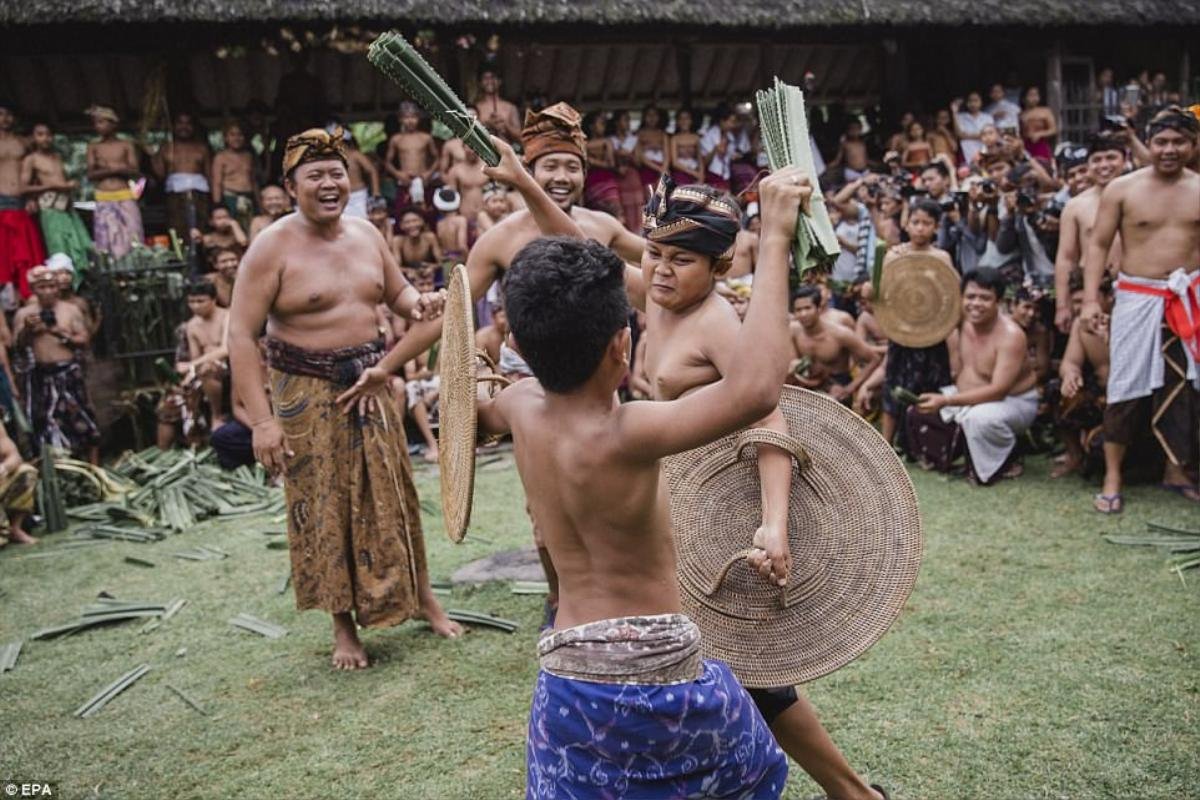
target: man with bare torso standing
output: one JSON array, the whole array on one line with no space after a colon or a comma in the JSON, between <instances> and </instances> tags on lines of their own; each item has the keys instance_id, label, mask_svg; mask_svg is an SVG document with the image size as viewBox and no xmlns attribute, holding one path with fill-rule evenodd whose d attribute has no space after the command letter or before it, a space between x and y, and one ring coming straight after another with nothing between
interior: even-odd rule
<instances>
[{"instance_id":1,"label":"man with bare torso standing","mask_svg":"<svg viewBox=\"0 0 1200 800\"><path fill-rule=\"evenodd\" d=\"M206 142L199 137L192 113L181 111L175 114L172 139L162 145L155 158L154 165L159 177L165 179L165 184L168 225L182 238L193 228L198 227L209 215L209 203L210 185L207 177L211 171L211 153Z\"/></svg>"},{"instance_id":2,"label":"man with bare torso standing","mask_svg":"<svg viewBox=\"0 0 1200 800\"><path fill-rule=\"evenodd\" d=\"M48 253L68 256L74 268L82 271L87 268L92 247L91 239L82 221L74 211L72 195L78 184L67 178L62 157L54 147L54 133L47 123L39 122L32 127L33 150L23 159L21 173L22 193L38 203L38 220ZM28 285L21 287L22 293L28 292Z\"/></svg>"},{"instance_id":3,"label":"man with bare torso standing","mask_svg":"<svg viewBox=\"0 0 1200 800\"><path fill-rule=\"evenodd\" d=\"M926 414L940 413L944 422L956 422L963 430L971 466L971 475L977 483L988 484L996 477L1017 477L1021 469L1011 459L1017 437L1031 425L1037 413L1038 401L1036 379L1028 359L1025 334L1017 323L999 312L1006 285L999 271L989 268L980 268L964 275L962 295L963 320L957 336L957 354L953 334L950 341L956 383L938 393L925 393L920 396L919 411Z\"/></svg>"},{"instance_id":4,"label":"man with bare torso standing","mask_svg":"<svg viewBox=\"0 0 1200 800\"><path fill-rule=\"evenodd\" d=\"M110 254L114 258L120 258L130 252L134 244L143 242L143 226L138 200L129 184L130 180L139 177L137 153L132 143L116 137L119 118L111 108L95 106L89 110L98 138L87 145L87 163L88 177L95 185L94 239L97 250Z\"/></svg>"},{"instance_id":5,"label":"man with bare torso standing","mask_svg":"<svg viewBox=\"0 0 1200 800\"><path fill-rule=\"evenodd\" d=\"M26 349L31 358L25 359L30 365L25 377L22 399L36 439L87 457L94 463L98 463L100 435L77 353L90 342L83 315L77 306L60 298L57 278L49 268L40 265L29 272L29 280L38 302L25 305L17 311L13 321L17 349Z\"/></svg>"},{"instance_id":6,"label":"man with bare torso standing","mask_svg":"<svg viewBox=\"0 0 1200 800\"><path fill-rule=\"evenodd\" d=\"M1101 493L1094 498L1094 507L1103 514L1122 511L1122 464L1127 448L1149 427L1167 457L1162 486L1190 500L1200 502L1200 492L1187 470L1196 466L1197 428L1200 417L1200 331L1200 177L1186 166L1194 158L1200 120L1174 106L1157 113L1148 126L1150 166L1115 180L1103 191L1085 263L1084 305L1081 316L1094 329L1101 312L1099 290L1114 237L1120 233L1123 253L1110 327L1110 366L1104 422L1105 479Z\"/></svg>"},{"instance_id":7,"label":"man with bare torso standing","mask_svg":"<svg viewBox=\"0 0 1200 800\"><path fill-rule=\"evenodd\" d=\"M1063 210L1060 223L1059 243L1055 264L1056 325L1061 332L1069 333L1072 323L1070 280L1073 273L1081 268L1093 231L1102 192L1112 181L1122 175L1126 167L1126 154L1124 141L1116 137L1097 134L1089 145L1087 167L1092 186L1069 200ZM1120 241L1116 240L1110 248L1106 263L1106 270L1114 275L1119 271L1121 262Z\"/></svg>"},{"instance_id":8,"label":"man with bare torso standing","mask_svg":"<svg viewBox=\"0 0 1200 800\"><path fill-rule=\"evenodd\" d=\"M15 119L12 108L0 100L0 285L15 284L19 287L27 287L27 274L30 269L44 263L46 254L35 224L25 209L24 199L21 195L21 166L27 150L25 141L13 132ZM22 288L22 296L28 296L28 288Z\"/></svg>"},{"instance_id":9,"label":"man with bare torso standing","mask_svg":"<svg viewBox=\"0 0 1200 800\"><path fill-rule=\"evenodd\" d=\"M296 199L298 212L272 224L257 237L244 258L235 287L228 340L236 392L251 418L255 456L271 471L284 473L293 575L298 608L319 608L334 615L333 667L359 670L369 663L355 626L391 626L417 616L426 618L439 636L456 637L462 630L447 617L430 588L417 499L403 436L402 417L393 397L382 392L366 395L344 411L334 400L384 354L376 325L375 307L382 302L402 316L418 319L440 313L440 301L411 287L371 222L343 215L350 188L341 130L311 129L289 140L283 165L288 191ZM261 381L256 340L265 321L272 396L270 404Z\"/></svg>"}]
</instances>

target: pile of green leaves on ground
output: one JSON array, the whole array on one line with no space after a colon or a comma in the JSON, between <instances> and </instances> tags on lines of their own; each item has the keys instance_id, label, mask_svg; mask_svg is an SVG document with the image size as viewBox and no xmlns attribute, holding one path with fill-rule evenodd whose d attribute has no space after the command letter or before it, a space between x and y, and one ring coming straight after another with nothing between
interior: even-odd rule
<instances>
[{"instance_id":1,"label":"pile of green leaves on ground","mask_svg":"<svg viewBox=\"0 0 1200 800\"><path fill-rule=\"evenodd\" d=\"M216 463L212 451L170 450L151 449L127 453L112 467L112 473L126 485L122 492L105 500L68 509L67 516L83 524L77 529L77 536L143 542L160 540L170 534L187 531L203 520L266 514L281 515L284 510L283 490L268 484L265 472L257 465L253 468L243 466L231 471L222 470Z\"/></svg>"}]
</instances>

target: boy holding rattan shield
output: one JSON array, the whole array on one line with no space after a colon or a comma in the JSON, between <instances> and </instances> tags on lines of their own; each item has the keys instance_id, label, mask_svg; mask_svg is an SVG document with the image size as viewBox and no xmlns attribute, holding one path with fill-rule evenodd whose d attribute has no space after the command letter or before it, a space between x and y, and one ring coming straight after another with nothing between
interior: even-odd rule
<instances>
[{"instance_id":1,"label":"boy holding rattan shield","mask_svg":"<svg viewBox=\"0 0 1200 800\"><path fill-rule=\"evenodd\" d=\"M762 182L763 232L754 298L738 338L739 351L756 353L733 364L724 378L674 401L619 404L615 391L628 372L630 356L629 310L621 258L597 243L565 238L538 239L521 250L505 279L506 309L514 339L538 379L519 382L479 406L479 422L486 433L513 432L518 467L535 517L542 521L561 583L557 627L538 642L541 670L533 698L528 743L528 797L591 797L620 786L622 795L643 798L707 795L772 798L780 796L787 773L786 761L762 717L724 663L701 660L699 630L681 611L667 491L660 479L659 459L707 443L759 420L776 406L790 354L786 313L787 261L800 204L812 191L798 171L789 169Z\"/></svg>"}]
</instances>

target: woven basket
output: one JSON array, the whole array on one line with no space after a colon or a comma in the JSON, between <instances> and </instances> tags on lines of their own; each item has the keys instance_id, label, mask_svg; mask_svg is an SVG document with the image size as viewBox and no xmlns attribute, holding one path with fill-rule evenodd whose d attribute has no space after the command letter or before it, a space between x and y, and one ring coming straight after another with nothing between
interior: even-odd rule
<instances>
[{"instance_id":1,"label":"woven basket","mask_svg":"<svg viewBox=\"0 0 1200 800\"><path fill-rule=\"evenodd\" d=\"M874 308L877 321L887 338L905 347L916 348L928 347L944 341L958 324L961 312L960 278L954 269L934 256L918 253L899 257L884 268Z\"/></svg>"},{"instance_id":2,"label":"woven basket","mask_svg":"<svg viewBox=\"0 0 1200 800\"><path fill-rule=\"evenodd\" d=\"M754 428L664 460L664 474L669 484L680 582L685 610L702 630L705 656L726 661L743 684L754 688L787 686L815 679L849 663L876 642L897 618L915 582L921 560L922 527L912 483L893 451L868 423L826 395L786 386L780 402L791 436ZM756 443L777 445L792 453L794 467L789 516L792 571L786 588L772 586L743 560L762 517Z\"/></svg>"}]
</instances>

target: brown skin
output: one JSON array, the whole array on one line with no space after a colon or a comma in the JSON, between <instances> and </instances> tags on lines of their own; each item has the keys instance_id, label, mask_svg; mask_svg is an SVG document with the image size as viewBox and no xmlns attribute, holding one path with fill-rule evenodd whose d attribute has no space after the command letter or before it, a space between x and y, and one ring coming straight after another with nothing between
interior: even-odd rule
<instances>
[{"instance_id":1,"label":"brown skin","mask_svg":"<svg viewBox=\"0 0 1200 800\"><path fill-rule=\"evenodd\" d=\"M700 136L693 131L693 122L692 115L685 111L679 111L676 116L676 133L670 137L668 145L668 155L671 169L688 174L696 183L702 183L704 179L703 163L700 154ZM695 162L696 166L682 164L680 159Z\"/></svg>"},{"instance_id":2,"label":"brown skin","mask_svg":"<svg viewBox=\"0 0 1200 800\"><path fill-rule=\"evenodd\" d=\"M480 78L479 86L480 92L474 107L477 117L492 134L513 142L519 141L521 128L517 106L499 96L502 80L494 73L484 73Z\"/></svg>"},{"instance_id":3,"label":"brown skin","mask_svg":"<svg viewBox=\"0 0 1200 800\"><path fill-rule=\"evenodd\" d=\"M477 234L481 236L509 215L512 211L506 192L495 192L484 198L482 208L476 216L476 226Z\"/></svg>"},{"instance_id":4,"label":"brown skin","mask_svg":"<svg viewBox=\"0 0 1200 800\"><path fill-rule=\"evenodd\" d=\"M192 239L201 243L206 250L212 250L218 247L226 247L245 248L248 243L248 239L240 224L223 205L214 205L210 213L208 232L204 233L194 228L191 233Z\"/></svg>"},{"instance_id":5,"label":"brown skin","mask_svg":"<svg viewBox=\"0 0 1200 800\"><path fill-rule=\"evenodd\" d=\"M342 217L350 190L346 165L338 160L312 161L296 168L286 182L289 193L296 199L298 211L265 229L248 250L241 267L243 279L235 283L228 338L234 385L251 418L255 456L271 473L279 474L288 455L281 426L274 418L261 378L257 340L264 321L269 335L306 349L326 349L358 345L377 338L375 306L382 303L399 315L414 319L440 314L442 299L420 293L407 282L379 233L365 220ZM335 614L333 664L336 669L361 669L369 664L350 613ZM462 629L447 618L424 575L417 587L425 617L438 635L455 637ZM372 413L376 403L374 393L357 398L360 413Z\"/></svg>"},{"instance_id":6,"label":"brown skin","mask_svg":"<svg viewBox=\"0 0 1200 800\"><path fill-rule=\"evenodd\" d=\"M2 423L0 423L0 479L6 478L16 472L23 462L17 447L13 440L8 435ZM18 544L36 544L39 540L27 533L23 528L28 513L15 511L8 513L9 529L7 537L9 543Z\"/></svg>"},{"instance_id":7,"label":"brown skin","mask_svg":"<svg viewBox=\"0 0 1200 800\"><path fill-rule=\"evenodd\" d=\"M1149 141L1150 166L1113 180L1102 193L1093 231L1087 247L1084 268L1084 297L1081 318L1094 331L1102 314L1099 290L1107 264L1107 256L1119 232L1123 250L1122 269L1127 275L1164 280L1177 268L1193 268L1200 263L1200 175L1186 166L1195 156L1196 140L1168 128L1156 134ZM1102 494L1112 496L1121 492L1123 482L1121 468L1127 447L1106 441L1104 445L1106 468ZM1168 460L1163 477L1164 484L1188 487L1182 496L1200 502L1200 495L1182 466Z\"/></svg>"},{"instance_id":8,"label":"brown skin","mask_svg":"<svg viewBox=\"0 0 1200 800\"><path fill-rule=\"evenodd\" d=\"M238 267L240 260L239 256L233 251L224 250L218 252L213 260L214 273L210 277L217 290L217 305L223 308L228 308L231 304L233 288L235 283Z\"/></svg>"},{"instance_id":9,"label":"brown skin","mask_svg":"<svg viewBox=\"0 0 1200 800\"><path fill-rule=\"evenodd\" d=\"M199 378L212 416L210 430L215 430L226 421L222 404L223 386L228 355L227 336L229 315L227 310L217 305L215 300L205 295L188 295L187 304L192 314L186 325L189 354L189 373Z\"/></svg>"},{"instance_id":10,"label":"brown skin","mask_svg":"<svg viewBox=\"0 0 1200 800\"><path fill-rule=\"evenodd\" d=\"M459 192L461 198L460 213L467 219L475 219L483 209L484 204L482 192L483 187L489 180L483 170L483 163L474 151L468 149L463 160L453 166L444 175L445 183Z\"/></svg>"},{"instance_id":11,"label":"brown skin","mask_svg":"<svg viewBox=\"0 0 1200 800\"><path fill-rule=\"evenodd\" d=\"M393 240L393 252L397 259L404 267L416 269L435 266L442 261L443 255L437 235L427 229L424 219L416 212L405 212L398 222L402 234Z\"/></svg>"},{"instance_id":12,"label":"brown skin","mask_svg":"<svg viewBox=\"0 0 1200 800\"><path fill-rule=\"evenodd\" d=\"M1009 315L1021 328L1026 334L1030 364L1039 382L1043 381L1048 377L1051 365L1051 340L1050 331L1043 326L1038 318L1037 304L1028 300L1014 300L1011 305Z\"/></svg>"},{"instance_id":13,"label":"brown skin","mask_svg":"<svg viewBox=\"0 0 1200 800\"><path fill-rule=\"evenodd\" d=\"M445 176L451 171L454 166L465 160L469 151L460 139L454 138L446 141L442 144L438 162L438 171Z\"/></svg>"},{"instance_id":14,"label":"brown skin","mask_svg":"<svg viewBox=\"0 0 1200 800\"><path fill-rule=\"evenodd\" d=\"M756 298L732 345L743 352L753 347L758 358L736 360L727 376L673 401L619 404L615 391L629 370L631 336L627 327L615 333L595 373L582 387L568 394L547 393L536 380L521 381L480 405L480 425L487 433L514 433L514 451L533 517L539 521L560 577L560 602L556 626L563 628L610 617L681 612L667 490L660 480L659 459L700 445L747 425L776 406L789 351L784 304L787 288L787 254L804 188L785 174L766 179L761 186L764 218L768 220Z\"/></svg>"},{"instance_id":15,"label":"brown skin","mask_svg":"<svg viewBox=\"0 0 1200 800\"><path fill-rule=\"evenodd\" d=\"M21 161L21 193L34 199L46 191L72 192L77 187L78 183L67 179L61 155L53 147L53 133L49 127L43 124L34 125L32 133L33 150Z\"/></svg>"},{"instance_id":16,"label":"brown skin","mask_svg":"<svg viewBox=\"0 0 1200 800\"><path fill-rule=\"evenodd\" d=\"M1081 266L1089 242L1093 234L1096 217L1103 189L1123 173L1126 161L1122 154L1114 151L1101 151L1091 155L1088 160L1088 179L1093 185L1070 199L1064 208L1060 221L1059 245L1055 260L1056 326L1062 333L1070 330L1073 317L1069 302L1069 283L1071 274ZM1114 278L1121 268L1122 255L1120 239L1118 235L1110 248L1105 267L1107 272Z\"/></svg>"},{"instance_id":17,"label":"brown skin","mask_svg":"<svg viewBox=\"0 0 1200 800\"><path fill-rule=\"evenodd\" d=\"M65 270L60 270L54 273L59 290L59 295L62 300L74 304L82 313L87 331L90 339L94 339L99 332L103 316L100 310L92 305L88 299L76 294L73 288L73 274Z\"/></svg>"},{"instance_id":18,"label":"brown skin","mask_svg":"<svg viewBox=\"0 0 1200 800\"><path fill-rule=\"evenodd\" d=\"M0 106L0 195L19 196L22 184L21 177L22 162L28 149L25 140L13 133L14 117L10 109Z\"/></svg>"},{"instance_id":19,"label":"brown skin","mask_svg":"<svg viewBox=\"0 0 1200 800\"><path fill-rule=\"evenodd\" d=\"M113 191L127 188L128 181L139 176L137 153L132 142L116 139L117 124L97 116L92 124L99 138L88 144L86 157L88 178L95 184L95 188L102 191Z\"/></svg>"},{"instance_id":20,"label":"brown skin","mask_svg":"<svg viewBox=\"0 0 1200 800\"><path fill-rule=\"evenodd\" d=\"M792 305L796 323L789 328L796 358L807 357L812 360L807 378L800 378L801 385L806 388L824 391L841 403L853 397L866 379L872 375L882 361L882 355L872 348L852 329L839 324L831 324L822 319L819 306L810 297L798 297ZM831 382L830 375L849 372L852 357L860 366L857 376L846 386Z\"/></svg>"},{"instance_id":21,"label":"brown skin","mask_svg":"<svg viewBox=\"0 0 1200 800\"><path fill-rule=\"evenodd\" d=\"M501 346L509 332L506 312L501 308L495 308L492 313L493 324L480 329L476 333L476 348L486 352L493 363L499 363Z\"/></svg>"},{"instance_id":22,"label":"brown skin","mask_svg":"<svg viewBox=\"0 0 1200 800\"><path fill-rule=\"evenodd\" d=\"M401 131L393 135L389 141L383 166L402 188L407 188L415 177L420 177L426 186L439 159L433 136L417 129L420 119L416 114L405 114L401 116ZM413 198L415 202L423 198Z\"/></svg>"},{"instance_id":23,"label":"brown skin","mask_svg":"<svg viewBox=\"0 0 1200 800\"><path fill-rule=\"evenodd\" d=\"M933 413L945 406L964 406L988 403L1026 392L1036 385L1036 377L1029 363L1026 336L1018 324L1000 313L1000 300L994 291L968 281L963 291L963 319L958 338L958 358L960 362L955 381L959 393L953 396L936 393L922 393L918 407L922 413Z\"/></svg>"},{"instance_id":24,"label":"brown skin","mask_svg":"<svg viewBox=\"0 0 1200 800\"><path fill-rule=\"evenodd\" d=\"M275 186L265 186L260 193L260 207L264 213L256 216L252 219L249 234L250 241L254 240L260 232L273 222L291 210L290 198L282 188Z\"/></svg>"},{"instance_id":25,"label":"brown skin","mask_svg":"<svg viewBox=\"0 0 1200 800\"><path fill-rule=\"evenodd\" d=\"M1107 317L1102 317L1100 330L1095 331L1083 324L1078 315L1083 303L1083 291L1079 290L1071 294L1071 305L1075 315L1072 322L1067 345L1060 364L1061 394L1064 400L1071 400L1083 389L1085 369L1090 364L1101 390L1106 386L1110 367ZM1051 478L1057 478L1080 470L1084 463L1085 453L1080 431L1072 431L1059 428L1058 434L1066 449L1065 460L1051 471ZM1102 305L1105 315L1111 309L1112 295L1102 295Z\"/></svg>"},{"instance_id":26,"label":"brown skin","mask_svg":"<svg viewBox=\"0 0 1200 800\"><path fill-rule=\"evenodd\" d=\"M220 203L225 192L257 192L252 151L248 149L245 134L239 125L226 126L224 133L225 148L212 158L210 186L214 203Z\"/></svg>"},{"instance_id":27,"label":"brown skin","mask_svg":"<svg viewBox=\"0 0 1200 800\"><path fill-rule=\"evenodd\" d=\"M347 149L348 169L350 177L352 191L358 191L364 188L369 188L370 196L380 196L380 179L379 172L370 158L352 145L348 145Z\"/></svg>"},{"instance_id":28,"label":"brown skin","mask_svg":"<svg viewBox=\"0 0 1200 800\"><path fill-rule=\"evenodd\" d=\"M176 116L173 127L173 138L163 145L153 159L154 169L160 180L173 173L210 175L212 155L207 143L197 137L195 123L190 114L183 113Z\"/></svg>"},{"instance_id":29,"label":"brown skin","mask_svg":"<svg viewBox=\"0 0 1200 800\"><path fill-rule=\"evenodd\" d=\"M449 212L444 212L442 218L438 220L436 228L438 242L442 253L455 252L462 258L468 252L468 229L467 220L459 210Z\"/></svg>"}]
</instances>

